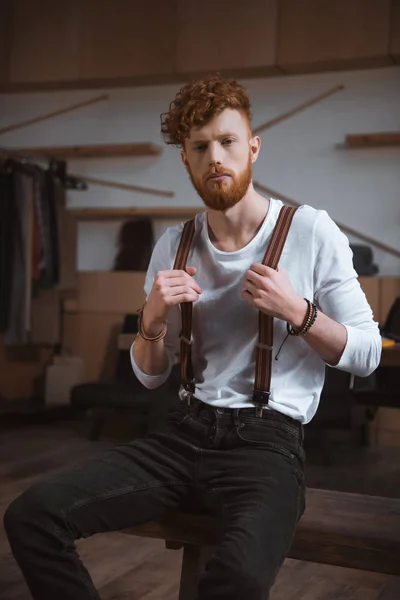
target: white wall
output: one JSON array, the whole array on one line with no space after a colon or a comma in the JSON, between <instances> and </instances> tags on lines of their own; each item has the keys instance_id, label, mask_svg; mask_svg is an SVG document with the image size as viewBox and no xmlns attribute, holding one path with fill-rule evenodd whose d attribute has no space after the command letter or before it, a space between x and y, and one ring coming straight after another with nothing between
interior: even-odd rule
<instances>
[{"instance_id":1,"label":"white wall","mask_svg":"<svg viewBox=\"0 0 400 600\"><path fill-rule=\"evenodd\" d=\"M392 131L400 131L400 67L389 67L384 69L260 79L243 81L249 91L253 106L254 127L338 84L344 84L346 89L261 134L263 147L260 158L254 168L254 179L297 201L327 210L334 219L400 249L400 147L348 151L342 147L345 134ZM160 113L166 111L177 90L177 85L109 90L109 100L0 136L0 145L11 147L148 141L163 145L159 131ZM70 161L69 172L175 191L175 198L169 199L94 186L85 192L69 192L68 202L71 207L201 205L180 162L179 151L166 146L161 156L132 158ZM0 95L0 127L48 112L101 94L103 90L88 90L5 95ZM78 262L79 270L111 268L115 252L115 242L119 223L97 223L80 224ZM400 275L400 260L374 248L375 259L383 275ZM156 222L157 237L169 222Z\"/></svg>"}]
</instances>

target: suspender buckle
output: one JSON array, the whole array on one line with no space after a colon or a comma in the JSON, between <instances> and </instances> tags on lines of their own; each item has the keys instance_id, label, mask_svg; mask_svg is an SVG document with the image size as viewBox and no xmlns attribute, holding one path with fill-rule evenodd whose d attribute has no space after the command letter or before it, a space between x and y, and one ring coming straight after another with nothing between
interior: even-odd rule
<instances>
[{"instance_id":1,"label":"suspender buckle","mask_svg":"<svg viewBox=\"0 0 400 600\"><path fill-rule=\"evenodd\" d=\"M263 410L266 405L268 405L271 392L262 390L253 390L253 401L256 406L255 411L256 417L262 418Z\"/></svg>"},{"instance_id":2,"label":"suspender buckle","mask_svg":"<svg viewBox=\"0 0 400 600\"><path fill-rule=\"evenodd\" d=\"M181 401L185 404L189 406L191 405L192 398L194 397L194 393L195 387L194 381L190 382L188 382L182 383L178 394Z\"/></svg>"},{"instance_id":3,"label":"suspender buckle","mask_svg":"<svg viewBox=\"0 0 400 600\"><path fill-rule=\"evenodd\" d=\"M188 345L191 346L192 344L192 340L187 338L181 334L180 336L180 340L184 342Z\"/></svg>"}]
</instances>

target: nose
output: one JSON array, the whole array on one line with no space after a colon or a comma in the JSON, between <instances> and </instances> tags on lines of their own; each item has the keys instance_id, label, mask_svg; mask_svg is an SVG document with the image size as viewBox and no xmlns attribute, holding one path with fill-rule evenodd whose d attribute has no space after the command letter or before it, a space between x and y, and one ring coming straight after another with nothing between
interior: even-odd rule
<instances>
[{"instance_id":1,"label":"nose","mask_svg":"<svg viewBox=\"0 0 400 600\"><path fill-rule=\"evenodd\" d=\"M208 147L208 159L209 165L210 167L214 165L221 165L222 163L222 155L223 151L222 147L219 143L215 142L214 143L210 143Z\"/></svg>"}]
</instances>

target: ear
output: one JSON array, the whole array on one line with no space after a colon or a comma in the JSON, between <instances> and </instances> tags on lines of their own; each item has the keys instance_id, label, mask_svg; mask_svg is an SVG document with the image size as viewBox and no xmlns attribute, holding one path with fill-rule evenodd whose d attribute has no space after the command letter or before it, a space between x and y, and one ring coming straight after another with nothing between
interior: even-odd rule
<instances>
[{"instance_id":1,"label":"ear","mask_svg":"<svg viewBox=\"0 0 400 600\"><path fill-rule=\"evenodd\" d=\"M254 163L257 161L261 147L261 141L260 137L256 136L251 138L249 142L250 146L251 154L251 162Z\"/></svg>"}]
</instances>

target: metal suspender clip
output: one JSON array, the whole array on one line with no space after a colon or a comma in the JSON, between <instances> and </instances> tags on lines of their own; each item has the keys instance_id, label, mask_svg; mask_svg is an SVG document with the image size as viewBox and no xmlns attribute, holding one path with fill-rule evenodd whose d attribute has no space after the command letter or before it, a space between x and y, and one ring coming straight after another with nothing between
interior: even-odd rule
<instances>
[{"instance_id":1,"label":"metal suspender clip","mask_svg":"<svg viewBox=\"0 0 400 600\"><path fill-rule=\"evenodd\" d=\"M181 401L182 402L190 407L192 399L194 395L194 382L186 382L188 383L183 383L180 388L178 394Z\"/></svg>"},{"instance_id":2,"label":"metal suspender clip","mask_svg":"<svg viewBox=\"0 0 400 600\"><path fill-rule=\"evenodd\" d=\"M271 392L270 391L258 390L253 390L253 399L254 403L256 406L256 417L257 417L261 418L263 413L264 406L268 404Z\"/></svg>"}]
</instances>

